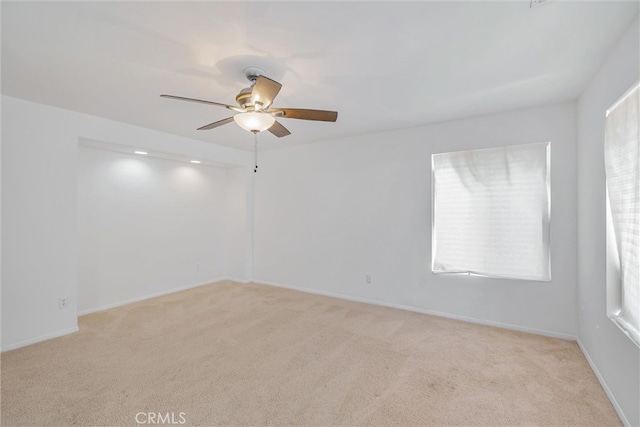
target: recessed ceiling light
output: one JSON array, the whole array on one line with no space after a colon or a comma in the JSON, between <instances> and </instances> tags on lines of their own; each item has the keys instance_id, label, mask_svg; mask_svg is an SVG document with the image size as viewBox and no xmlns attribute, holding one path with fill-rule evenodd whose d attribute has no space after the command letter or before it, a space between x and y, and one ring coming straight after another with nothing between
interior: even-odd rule
<instances>
[{"instance_id":1,"label":"recessed ceiling light","mask_svg":"<svg viewBox=\"0 0 640 427\"><path fill-rule=\"evenodd\" d=\"M144 155L148 155L148 152L142 151L134 151L135 154Z\"/></svg>"},{"instance_id":2,"label":"recessed ceiling light","mask_svg":"<svg viewBox=\"0 0 640 427\"><path fill-rule=\"evenodd\" d=\"M190 162L195 164L199 164L202 162L198 160L192 160Z\"/></svg>"}]
</instances>

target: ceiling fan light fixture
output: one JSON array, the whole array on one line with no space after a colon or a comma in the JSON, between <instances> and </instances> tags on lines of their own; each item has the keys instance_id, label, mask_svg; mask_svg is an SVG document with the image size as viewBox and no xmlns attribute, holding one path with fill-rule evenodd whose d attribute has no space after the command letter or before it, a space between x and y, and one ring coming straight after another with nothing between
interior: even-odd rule
<instances>
[{"instance_id":1,"label":"ceiling fan light fixture","mask_svg":"<svg viewBox=\"0 0 640 427\"><path fill-rule=\"evenodd\" d=\"M271 115L266 113L256 112L246 112L244 113L237 114L232 118L240 127L247 131L252 132L261 132L270 128L275 122L275 118Z\"/></svg>"}]
</instances>

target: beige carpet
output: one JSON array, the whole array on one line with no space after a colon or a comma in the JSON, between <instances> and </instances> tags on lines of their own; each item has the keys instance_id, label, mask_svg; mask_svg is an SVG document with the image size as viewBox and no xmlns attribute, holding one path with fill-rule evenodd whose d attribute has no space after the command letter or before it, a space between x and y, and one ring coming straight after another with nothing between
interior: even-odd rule
<instances>
[{"instance_id":1,"label":"beige carpet","mask_svg":"<svg viewBox=\"0 0 640 427\"><path fill-rule=\"evenodd\" d=\"M245 285L223 282L81 317L79 333L2 354L1 393L2 425L135 425L138 412L174 413L176 423L182 411L187 425L620 425L620 420L575 343L403 311L257 285Z\"/></svg>"}]
</instances>

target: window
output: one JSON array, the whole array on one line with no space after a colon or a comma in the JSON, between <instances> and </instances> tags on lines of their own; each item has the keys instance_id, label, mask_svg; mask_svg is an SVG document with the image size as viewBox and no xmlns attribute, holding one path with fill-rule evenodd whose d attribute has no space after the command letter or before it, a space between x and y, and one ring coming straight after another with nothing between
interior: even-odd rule
<instances>
[{"instance_id":1,"label":"window","mask_svg":"<svg viewBox=\"0 0 640 427\"><path fill-rule=\"evenodd\" d=\"M637 84L607 111L605 123L605 164L607 187L607 258L607 308L609 316L636 344L640 345L640 160L639 106L640 100L640 90Z\"/></svg>"},{"instance_id":2,"label":"window","mask_svg":"<svg viewBox=\"0 0 640 427\"><path fill-rule=\"evenodd\" d=\"M546 281L550 281L549 240L550 201L549 180L549 142L506 147L439 154L432 155L433 183L433 214L432 269L434 273L467 273L494 277Z\"/></svg>"}]
</instances>

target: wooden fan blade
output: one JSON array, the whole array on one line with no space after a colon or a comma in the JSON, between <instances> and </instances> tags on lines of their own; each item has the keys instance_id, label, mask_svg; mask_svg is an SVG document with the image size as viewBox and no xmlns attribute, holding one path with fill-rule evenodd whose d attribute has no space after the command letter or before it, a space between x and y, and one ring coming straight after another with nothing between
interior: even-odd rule
<instances>
[{"instance_id":1,"label":"wooden fan blade","mask_svg":"<svg viewBox=\"0 0 640 427\"><path fill-rule=\"evenodd\" d=\"M268 129L268 131L279 138L284 137L288 135L290 135L291 132L285 127L277 121L275 121L273 125Z\"/></svg>"},{"instance_id":2,"label":"wooden fan blade","mask_svg":"<svg viewBox=\"0 0 640 427\"><path fill-rule=\"evenodd\" d=\"M337 119L338 113L334 111L321 110L303 109L276 108L269 111L279 117L296 119L320 121L335 122Z\"/></svg>"},{"instance_id":3,"label":"wooden fan blade","mask_svg":"<svg viewBox=\"0 0 640 427\"><path fill-rule=\"evenodd\" d=\"M254 85L252 91L252 97L254 104L258 103L262 105L261 109L265 109L270 106L282 87L280 83L263 76L259 76Z\"/></svg>"},{"instance_id":4,"label":"wooden fan blade","mask_svg":"<svg viewBox=\"0 0 640 427\"><path fill-rule=\"evenodd\" d=\"M223 125L231 122L234 120L233 117L228 117L228 118L218 121L209 124L201 127L196 130L209 130Z\"/></svg>"},{"instance_id":5,"label":"wooden fan blade","mask_svg":"<svg viewBox=\"0 0 640 427\"><path fill-rule=\"evenodd\" d=\"M196 99L177 96L162 94L161 97L178 100L205 104L223 107L236 111L240 112L244 112L245 110L239 107L215 102L211 101Z\"/></svg>"}]
</instances>

